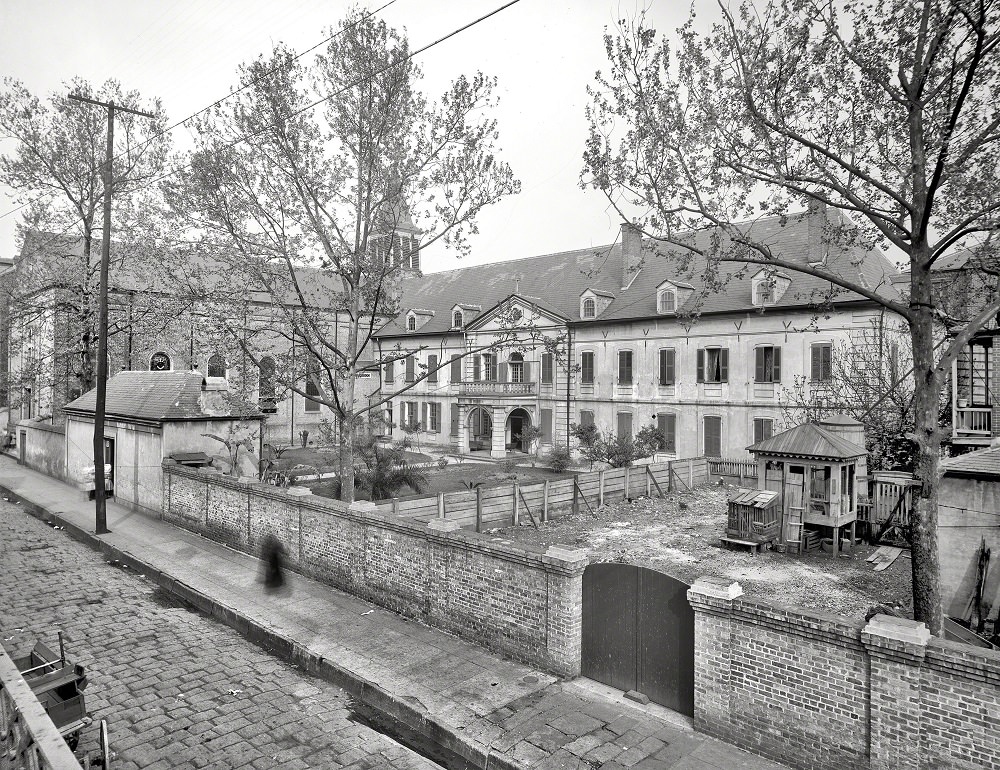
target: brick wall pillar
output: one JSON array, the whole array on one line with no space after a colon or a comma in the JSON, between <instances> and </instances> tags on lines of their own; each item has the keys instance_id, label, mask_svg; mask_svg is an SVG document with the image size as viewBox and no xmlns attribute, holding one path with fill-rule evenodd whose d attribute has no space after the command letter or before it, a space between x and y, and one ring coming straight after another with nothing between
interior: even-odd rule
<instances>
[{"instance_id":1,"label":"brick wall pillar","mask_svg":"<svg viewBox=\"0 0 1000 770\"><path fill-rule=\"evenodd\" d=\"M730 681L732 665L732 614L733 602L744 593L739 583L720 578L704 577L696 580L688 591L688 599L695 613L694 723L697 730L724 737L728 735L730 720Z\"/></svg>"},{"instance_id":2,"label":"brick wall pillar","mask_svg":"<svg viewBox=\"0 0 1000 770\"><path fill-rule=\"evenodd\" d=\"M921 669L931 635L925 624L912 620L877 614L862 631L861 639L869 655L870 677L870 767L874 770L918 770L921 765L920 759L921 709Z\"/></svg>"},{"instance_id":3,"label":"brick wall pillar","mask_svg":"<svg viewBox=\"0 0 1000 770\"><path fill-rule=\"evenodd\" d=\"M584 571L590 560L584 550L572 550L563 546L554 545L549 547L542 559L546 574L548 593L548 603L546 617L546 629L547 651L551 661L551 670L563 676L570 677L580 676L581 668L582 640L582 580Z\"/></svg>"}]
</instances>

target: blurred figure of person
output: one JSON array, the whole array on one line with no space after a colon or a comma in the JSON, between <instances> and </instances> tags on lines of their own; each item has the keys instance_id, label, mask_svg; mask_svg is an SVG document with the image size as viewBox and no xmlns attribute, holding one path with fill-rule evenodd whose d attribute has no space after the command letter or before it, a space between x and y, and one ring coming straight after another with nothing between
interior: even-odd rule
<instances>
[{"instance_id":1,"label":"blurred figure of person","mask_svg":"<svg viewBox=\"0 0 1000 770\"><path fill-rule=\"evenodd\" d=\"M262 542L261 553L263 563L260 581L264 584L265 591L272 593L279 591L286 584L283 569L283 564L285 548L274 534L269 533Z\"/></svg>"}]
</instances>

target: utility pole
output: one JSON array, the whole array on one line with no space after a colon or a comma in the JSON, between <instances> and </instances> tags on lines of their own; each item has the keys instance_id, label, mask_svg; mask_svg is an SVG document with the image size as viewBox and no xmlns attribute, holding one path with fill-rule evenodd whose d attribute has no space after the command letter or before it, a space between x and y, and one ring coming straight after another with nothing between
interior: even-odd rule
<instances>
[{"instance_id":1,"label":"utility pole","mask_svg":"<svg viewBox=\"0 0 1000 770\"><path fill-rule=\"evenodd\" d=\"M104 429L106 400L108 314L107 303L107 290L110 255L113 167L114 117L116 110L150 118L156 117L149 113L117 105L112 102L103 102L72 93L69 99L107 108L107 123L106 156L104 168L103 233L99 287L97 378L93 445L95 476L95 534L109 534L107 526Z\"/></svg>"}]
</instances>

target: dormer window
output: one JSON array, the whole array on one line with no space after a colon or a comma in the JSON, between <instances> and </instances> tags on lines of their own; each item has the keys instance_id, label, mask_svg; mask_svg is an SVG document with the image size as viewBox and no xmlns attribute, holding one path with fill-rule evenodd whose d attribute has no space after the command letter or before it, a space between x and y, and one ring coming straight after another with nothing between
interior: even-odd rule
<instances>
[{"instance_id":1,"label":"dormer window","mask_svg":"<svg viewBox=\"0 0 1000 770\"><path fill-rule=\"evenodd\" d=\"M658 296L658 312L663 314L670 313L675 313L677 304L675 291L671 289L663 289Z\"/></svg>"},{"instance_id":2,"label":"dormer window","mask_svg":"<svg viewBox=\"0 0 1000 770\"><path fill-rule=\"evenodd\" d=\"M461 310L455 310L453 314L453 319L452 328L462 328L464 321L463 314Z\"/></svg>"},{"instance_id":3,"label":"dormer window","mask_svg":"<svg viewBox=\"0 0 1000 770\"><path fill-rule=\"evenodd\" d=\"M757 285L755 301L755 304L760 306L774 304L774 292L773 287L769 281L763 281Z\"/></svg>"},{"instance_id":4,"label":"dormer window","mask_svg":"<svg viewBox=\"0 0 1000 770\"><path fill-rule=\"evenodd\" d=\"M753 305L761 308L774 305L780 300L790 285L791 279L785 274L769 269L763 269L754 275L751 282L752 300Z\"/></svg>"},{"instance_id":5,"label":"dormer window","mask_svg":"<svg viewBox=\"0 0 1000 770\"><path fill-rule=\"evenodd\" d=\"M416 331L416 319L414 315L409 315L407 318L406 325L407 331Z\"/></svg>"},{"instance_id":6,"label":"dormer window","mask_svg":"<svg viewBox=\"0 0 1000 770\"><path fill-rule=\"evenodd\" d=\"M587 298L583 300L581 314L584 319L596 317L596 301L592 298Z\"/></svg>"}]
</instances>

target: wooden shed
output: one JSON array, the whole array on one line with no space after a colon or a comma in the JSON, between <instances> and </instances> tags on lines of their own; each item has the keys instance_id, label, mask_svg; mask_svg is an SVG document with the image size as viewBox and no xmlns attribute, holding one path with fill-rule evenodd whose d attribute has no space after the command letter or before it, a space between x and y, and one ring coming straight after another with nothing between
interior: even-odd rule
<instances>
[{"instance_id":1,"label":"wooden shed","mask_svg":"<svg viewBox=\"0 0 1000 770\"><path fill-rule=\"evenodd\" d=\"M726 537L722 538L723 542L744 545L768 543L777 539L780 533L780 497L778 491L740 488L728 499L728 516Z\"/></svg>"},{"instance_id":2,"label":"wooden shed","mask_svg":"<svg viewBox=\"0 0 1000 770\"><path fill-rule=\"evenodd\" d=\"M780 541L802 548L808 526L831 530L834 556L838 553L844 528L848 526L850 541L854 543L858 497L857 482L859 461L868 456L863 447L814 423L805 423L750 446L747 450L756 455L758 470L758 488L777 492L782 499Z\"/></svg>"}]
</instances>

